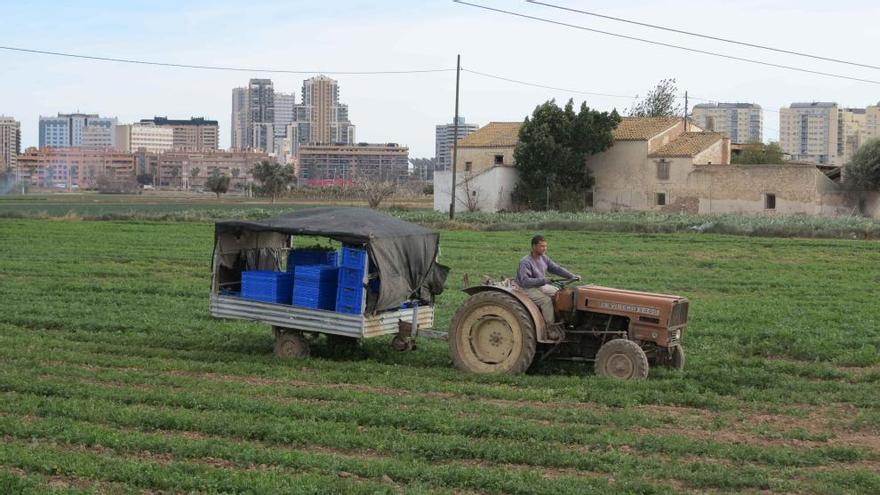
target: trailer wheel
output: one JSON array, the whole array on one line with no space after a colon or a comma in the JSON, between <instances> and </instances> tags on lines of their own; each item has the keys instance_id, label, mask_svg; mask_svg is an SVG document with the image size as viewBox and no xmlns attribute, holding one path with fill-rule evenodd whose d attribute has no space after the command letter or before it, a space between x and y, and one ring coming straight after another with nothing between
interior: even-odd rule
<instances>
[{"instance_id":1,"label":"trailer wheel","mask_svg":"<svg viewBox=\"0 0 880 495\"><path fill-rule=\"evenodd\" d=\"M494 291L485 291L470 296L455 313L449 331L449 342L450 354L455 366L461 370L476 373L497 373L518 374L526 371L532 363L536 350L536 335L534 322L522 304L509 295Z\"/></svg>"},{"instance_id":2,"label":"trailer wheel","mask_svg":"<svg viewBox=\"0 0 880 495\"><path fill-rule=\"evenodd\" d=\"M595 367L596 374L621 379L643 379L648 376L649 366L647 356L637 343L625 339L615 339L609 341L602 346L596 354Z\"/></svg>"},{"instance_id":3,"label":"trailer wheel","mask_svg":"<svg viewBox=\"0 0 880 495\"><path fill-rule=\"evenodd\" d=\"M275 331L274 353L276 357L282 359L301 359L309 356L309 344L301 332L291 331Z\"/></svg>"}]
</instances>

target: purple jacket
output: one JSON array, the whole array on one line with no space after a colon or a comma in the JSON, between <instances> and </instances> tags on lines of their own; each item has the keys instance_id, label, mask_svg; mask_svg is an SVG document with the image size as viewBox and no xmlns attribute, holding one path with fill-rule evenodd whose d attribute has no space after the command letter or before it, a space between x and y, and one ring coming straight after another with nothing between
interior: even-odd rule
<instances>
[{"instance_id":1,"label":"purple jacket","mask_svg":"<svg viewBox=\"0 0 880 495\"><path fill-rule=\"evenodd\" d=\"M544 255L536 259L529 254L522 258L520 262L517 274L516 281L519 286L523 288L531 288L540 287L546 284L546 271L566 278L574 278L573 274L551 260L548 256Z\"/></svg>"}]
</instances>

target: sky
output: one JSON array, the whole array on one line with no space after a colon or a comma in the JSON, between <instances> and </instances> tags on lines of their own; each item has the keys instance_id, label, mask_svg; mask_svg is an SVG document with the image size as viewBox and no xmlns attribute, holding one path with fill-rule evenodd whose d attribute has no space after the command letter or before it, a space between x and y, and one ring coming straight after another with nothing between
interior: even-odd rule
<instances>
[{"instance_id":1,"label":"sky","mask_svg":"<svg viewBox=\"0 0 880 495\"><path fill-rule=\"evenodd\" d=\"M462 68L561 89L538 88L461 72L460 113L469 122L520 121L545 100L585 102L594 109L624 111L662 79L675 78L680 92L689 91L691 105L706 100L759 103L764 109L764 140L778 139L778 109L797 101L833 101L847 107L863 107L880 102L880 83L860 82L763 66L642 43L482 10L447 0L411 1L187 1L65 2L0 0L0 46L172 63L309 71L305 74L268 74L263 72L199 70L83 60L0 50L0 112L22 122L22 148L38 145L38 117L78 111L118 118L121 124L155 116L182 118L201 116L219 121L222 148L230 142L231 89L255 77L271 77L277 92L294 92L299 103L303 79L322 72L453 69L460 53ZM687 4L672 1L546 0L551 3L716 36L879 66L876 47L880 45L880 2L747 0L734 3L711 0ZM435 125L453 121L455 97L455 71L388 75L330 75L339 81L341 101L347 105L360 142L396 142L410 147L410 157L433 157ZM606 31L812 70L880 81L880 70L769 52L561 11L519 0L467 0L480 4ZM583 95L572 91L620 96Z\"/></svg>"}]
</instances>

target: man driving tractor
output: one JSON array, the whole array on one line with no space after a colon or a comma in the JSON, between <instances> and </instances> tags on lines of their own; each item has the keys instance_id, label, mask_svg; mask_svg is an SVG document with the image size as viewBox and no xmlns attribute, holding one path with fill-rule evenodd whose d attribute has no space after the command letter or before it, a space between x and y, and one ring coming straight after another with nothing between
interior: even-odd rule
<instances>
[{"instance_id":1,"label":"man driving tractor","mask_svg":"<svg viewBox=\"0 0 880 495\"><path fill-rule=\"evenodd\" d=\"M547 272L569 279L579 280L580 276L572 273L554 262L546 255L547 247L547 240L542 235L535 235L531 240L531 252L521 259L517 273L516 282L526 293L529 297L541 310L544 320L548 325L552 325L555 320L553 303L551 297L560 289L548 283L546 276Z\"/></svg>"}]
</instances>

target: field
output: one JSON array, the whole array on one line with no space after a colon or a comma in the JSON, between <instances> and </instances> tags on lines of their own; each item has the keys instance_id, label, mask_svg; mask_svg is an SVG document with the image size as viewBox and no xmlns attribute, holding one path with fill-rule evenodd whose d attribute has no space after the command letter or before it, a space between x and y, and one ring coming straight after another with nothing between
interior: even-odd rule
<instances>
[{"instance_id":1,"label":"field","mask_svg":"<svg viewBox=\"0 0 880 495\"><path fill-rule=\"evenodd\" d=\"M0 493L86 492L117 493L215 492L390 493L865 493L880 493L880 244L874 241L763 238L700 234L648 234L546 231L552 257L593 283L682 294L692 299L690 327L683 338L689 363L683 372L658 369L642 382L618 382L597 377L586 367L542 362L525 376L472 376L454 371L444 343L424 341L414 353L394 353L386 339L372 340L350 354L317 342L310 360L283 363L273 359L271 333L265 325L212 319L207 312L213 226L203 223L175 223L1 219L0 232ZM444 329L463 296L462 275L509 274L527 248L528 232L442 231L442 260L454 269L438 305L438 329Z\"/></svg>"}]
</instances>

